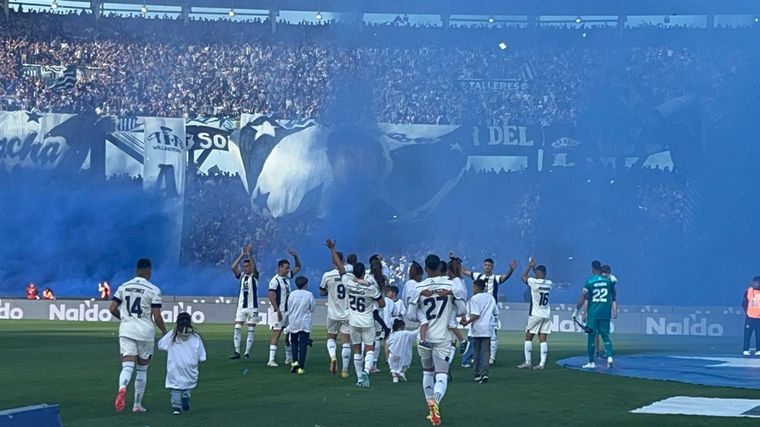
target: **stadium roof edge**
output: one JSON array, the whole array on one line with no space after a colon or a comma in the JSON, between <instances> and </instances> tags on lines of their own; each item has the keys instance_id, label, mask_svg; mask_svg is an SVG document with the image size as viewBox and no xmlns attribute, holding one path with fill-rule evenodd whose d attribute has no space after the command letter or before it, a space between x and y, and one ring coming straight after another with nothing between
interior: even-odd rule
<instances>
[{"instance_id":1,"label":"stadium roof edge","mask_svg":"<svg viewBox=\"0 0 760 427\"><path fill-rule=\"evenodd\" d=\"M241 9L312 11L343 13L422 14L445 15L531 15L595 16L616 15L727 15L760 14L760 0L737 0L725 1L703 0L511 0L322 0L112 0L107 3L160 5L227 8L231 6Z\"/></svg>"}]
</instances>

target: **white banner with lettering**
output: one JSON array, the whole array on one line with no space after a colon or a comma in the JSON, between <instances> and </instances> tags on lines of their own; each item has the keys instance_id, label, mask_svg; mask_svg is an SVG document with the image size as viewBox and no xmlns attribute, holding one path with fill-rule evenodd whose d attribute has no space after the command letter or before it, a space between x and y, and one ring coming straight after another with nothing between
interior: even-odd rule
<instances>
[{"instance_id":1,"label":"white banner with lettering","mask_svg":"<svg viewBox=\"0 0 760 427\"><path fill-rule=\"evenodd\" d=\"M187 153L185 130L185 120L179 119L145 117L144 147L143 185L146 191L160 192L168 197L181 196L184 190Z\"/></svg>"}]
</instances>

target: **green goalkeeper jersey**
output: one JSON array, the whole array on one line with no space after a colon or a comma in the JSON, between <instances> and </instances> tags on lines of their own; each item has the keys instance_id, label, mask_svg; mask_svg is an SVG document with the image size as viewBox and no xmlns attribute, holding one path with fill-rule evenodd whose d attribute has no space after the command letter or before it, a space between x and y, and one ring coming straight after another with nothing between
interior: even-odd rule
<instances>
[{"instance_id":1,"label":"green goalkeeper jersey","mask_svg":"<svg viewBox=\"0 0 760 427\"><path fill-rule=\"evenodd\" d=\"M615 289L614 284L610 279L600 275L593 275L586 280L584 287L587 293L588 303L588 318L599 319L611 319L612 304L615 294Z\"/></svg>"}]
</instances>

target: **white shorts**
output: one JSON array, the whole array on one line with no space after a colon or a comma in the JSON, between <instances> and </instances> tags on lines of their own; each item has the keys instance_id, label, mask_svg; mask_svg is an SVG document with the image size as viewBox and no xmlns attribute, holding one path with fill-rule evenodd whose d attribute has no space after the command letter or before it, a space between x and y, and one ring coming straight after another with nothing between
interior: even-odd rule
<instances>
[{"instance_id":1,"label":"white shorts","mask_svg":"<svg viewBox=\"0 0 760 427\"><path fill-rule=\"evenodd\" d=\"M348 323L348 320L337 320L329 318L327 320L327 334L335 334L335 335L339 334L348 335L351 333L351 329Z\"/></svg>"},{"instance_id":2,"label":"white shorts","mask_svg":"<svg viewBox=\"0 0 760 427\"><path fill-rule=\"evenodd\" d=\"M551 319L534 316L529 316L528 322L526 328L526 332L533 334L551 334Z\"/></svg>"},{"instance_id":3,"label":"white shorts","mask_svg":"<svg viewBox=\"0 0 760 427\"><path fill-rule=\"evenodd\" d=\"M428 343L430 348L423 347L418 345L418 352L420 356L423 368L428 370L432 368L438 373L448 372L449 366L451 362L450 358L451 352L451 342L445 342L443 343Z\"/></svg>"},{"instance_id":4,"label":"white shorts","mask_svg":"<svg viewBox=\"0 0 760 427\"><path fill-rule=\"evenodd\" d=\"M148 360L152 357L154 350L154 341L139 341L124 337L119 337L120 351L121 357L130 356L135 356L143 360Z\"/></svg>"},{"instance_id":5,"label":"white shorts","mask_svg":"<svg viewBox=\"0 0 760 427\"><path fill-rule=\"evenodd\" d=\"M350 326L350 333L351 343L354 345L364 344L365 345L374 345L375 335L375 327L356 327Z\"/></svg>"},{"instance_id":6,"label":"white shorts","mask_svg":"<svg viewBox=\"0 0 760 427\"><path fill-rule=\"evenodd\" d=\"M243 322L255 325L258 321L258 308L249 308L245 309L239 308L236 313L235 321L236 323Z\"/></svg>"},{"instance_id":7,"label":"white shorts","mask_svg":"<svg viewBox=\"0 0 760 427\"><path fill-rule=\"evenodd\" d=\"M287 313L282 311L282 321L279 321L276 311L270 306L268 310L268 315L267 319L270 329L275 330L284 330L287 326Z\"/></svg>"}]
</instances>

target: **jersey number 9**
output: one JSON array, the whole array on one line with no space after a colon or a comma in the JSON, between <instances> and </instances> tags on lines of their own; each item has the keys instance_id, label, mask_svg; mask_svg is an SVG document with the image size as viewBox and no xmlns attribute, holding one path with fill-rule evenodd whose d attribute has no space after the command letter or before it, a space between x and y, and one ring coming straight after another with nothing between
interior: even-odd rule
<instances>
[{"instance_id":1,"label":"jersey number 9","mask_svg":"<svg viewBox=\"0 0 760 427\"><path fill-rule=\"evenodd\" d=\"M342 300L345 299L346 295L346 290L344 285L343 284L339 284L338 283L336 291L337 290L338 299Z\"/></svg>"}]
</instances>

